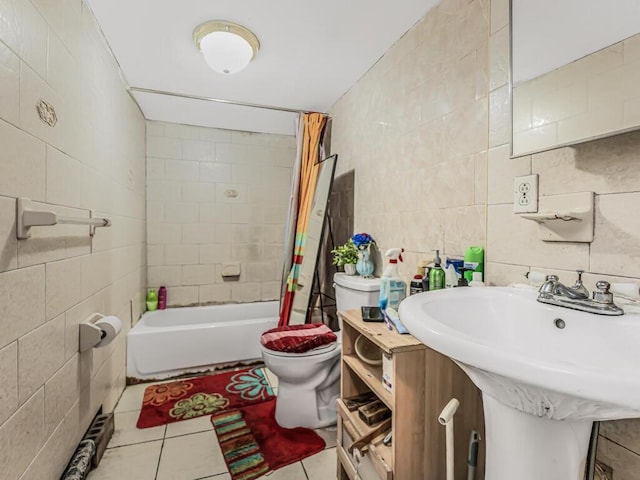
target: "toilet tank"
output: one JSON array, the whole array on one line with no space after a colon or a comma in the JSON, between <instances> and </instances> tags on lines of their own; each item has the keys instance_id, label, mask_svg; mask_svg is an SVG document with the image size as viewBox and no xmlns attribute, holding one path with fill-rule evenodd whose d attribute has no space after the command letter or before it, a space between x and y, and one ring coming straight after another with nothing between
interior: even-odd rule
<instances>
[{"instance_id":1,"label":"toilet tank","mask_svg":"<svg viewBox=\"0 0 640 480\"><path fill-rule=\"evenodd\" d=\"M358 309L362 306L377 306L379 297L380 283L380 278L367 278L357 275L349 275L339 272L334 275L334 285L337 311L343 311L353 309Z\"/></svg>"}]
</instances>

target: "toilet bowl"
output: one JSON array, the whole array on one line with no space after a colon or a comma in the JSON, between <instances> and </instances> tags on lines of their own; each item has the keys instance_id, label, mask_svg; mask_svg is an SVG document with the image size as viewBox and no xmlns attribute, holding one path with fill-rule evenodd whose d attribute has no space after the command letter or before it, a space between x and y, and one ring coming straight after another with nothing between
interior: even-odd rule
<instances>
[{"instance_id":1,"label":"toilet bowl","mask_svg":"<svg viewBox=\"0 0 640 480\"><path fill-rule=\"evenodd\" d=\"M319 428L331 425L336 423L336 401L339 395L340 362L341 344L339 332L337 332L338 340L330 344L302 353L288 353L271 350L261 345L263 361L269 370L278 377L278 390L275 417L278 424L283 427L288 428L300 427Z\"/></svg>"},{"instance_id":2,"label":"toilet bowl","mask_svg":"<svg viewBox=\"0 0 640 480\"><path fill-rule=\"evenodd\" d=\"M262 356L265 364L274 375L278 377L278 390L275 415L278 425L287 428L301 427L320 428L335 424L337 419L336 402L340 393L340 370L341 336L340 332L334 332L337 336L337 341L302 353L286 353L269 349L261 344ZM334 277L334 285L336 293L336 309L342 311L367 306L377 305L380 285L379 279L368 279L358 276L348 276L343 273L337 273Z\"/></svg>"}]
</instances>

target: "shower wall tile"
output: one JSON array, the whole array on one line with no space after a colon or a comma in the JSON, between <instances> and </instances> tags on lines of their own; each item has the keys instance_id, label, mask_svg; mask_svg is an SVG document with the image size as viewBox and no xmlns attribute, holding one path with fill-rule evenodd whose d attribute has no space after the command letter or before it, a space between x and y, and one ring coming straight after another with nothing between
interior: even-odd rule
<instances>
[{"instance_id":1,"label":"shower wall tile","mask_svg":"<svg viewBox=\"0 0 640 480\"><path fill-rule=\"evenodd\" d=\"M0 398L3 400L0 403L0 424L2 424L10 415L14 413L18 406L18 349L17 342L13 342L0 350L0 376L3 380L0 386Z\"/></svg>"},{"instance_id":2,"label":"shower wall tile","mask_svg":"<svg viewBox=\"0 0 640 480\"><path fill-rule=\"evenodd\" d=\"M295 158L296 145L294 137L243 132L148 121L148 166L157 171L147 173L148 224L147 229L148 286L155 288L161 285L169 286L169 304L173 306L197 304L268 300L279 298L279 291L271 286L263 291L260 286L279 280L282 263L282 251L293 163ZM223 281L220 264L231 261L240 261L242 273L239 278Z\"/></svg>"},{"instance_id":3,"label":"shower wall tile","mask_svg":"<svg viewBox=\"0 0 640 480\"><path fill-rule=\"evenodd\" d=\"M45 284L46 290L46 318L50 319L69 309L80 301L82 297L81 276L81 264L82 260L78 258L71 259L48 263L46 266Z\"/></svg>"},{"instance_id":4,"label":"shower wall tile","mask_svg":"<svg viewBox=\"0 0 640 480\"><path fill-rule=\"evenodd\" d=\"M64 362L65 354L65 318L63 314L32 331L18 340L18 384L19 402L22 403L27 399L37 390L43 387L47 379L51 378Z\"/></svg>"},{"instance_id":5,"label":"shower wall tile","mask_svg":"<svg viewBox=\"0 0 640 480\"><path fill-rule=\"evenodd\" d=\"M0 330L4 333L0 339L0 347L7 345L45 322L45 266L38 266L11 271L0 274L0 314Z\"/></svg>"},{"instance_id":6,"label":"shower wall tile","mask_svg":"<svg viewBox=\"0 0 640 480\"><path fill-rule=\"evenodd\" d=\"M4 195L13 197L22 196L34 200L45 200L46 148L45 143L14 126L0 120L0 143L3 147L0 151L0 191Z\"/></svg>"},{"instance_id":7,"label":"shower wall tile","mask_svg":"<svg viewBox=\"0 0 640 480\"><path fill-rule=\"evenodd\" d=\"M26 402L5 422L0 427L0 443L3 447L0 451L0 463L3 467L3 478L14 480L18 479L33 460L45 441L44 432L44 389L41 389Z\"/></svg>"},{"instance_id":8,"label":"shower wall tile","mask_svg":"<svg viewBox=\"0 0 640 480\"><path fill-rule=\"evenodd\" d=\"M45 409L47 413L45 420L45 435L49 436L58 425L64 418L74 404L80 393L80 386L78 370L79 364L79 355L75 355L70 359L45 383Z\"/></svg>"},{"instance_id":9,"label":"shower wall tile","mask_svg":"<svg viewBox=\"0 0 640 480\"><path fill-rule=\"evenodd\" d=\"M203 285L199 287L199 303L203 304L212 303L227 303L231 301L231 284L210 284L208 285Z\"/></svg>"},{"instance_id":10,"label":"shower wall tile","mask_svg":"<svg viewBox=\"0 0 640 480\"><path fill-rule=\"evenodd\" d=\"M15 199L7 197L0 197L0 272L11 270L17 268L17 264L18 242L16 238L15 223Z\"/></svg>"},{"instance_id":11,"label":"shower wall tile","mask_svg":"<svg viewBox=\"0 0 640 480\"><path fill-rule=\"evenodd\" d=\"M0 42L0 82L4 87L0 92L0 117L17 126L19 119L19 84L20 62L19 57L10 50L4 43Z\"/></svg>"}]
</instances>

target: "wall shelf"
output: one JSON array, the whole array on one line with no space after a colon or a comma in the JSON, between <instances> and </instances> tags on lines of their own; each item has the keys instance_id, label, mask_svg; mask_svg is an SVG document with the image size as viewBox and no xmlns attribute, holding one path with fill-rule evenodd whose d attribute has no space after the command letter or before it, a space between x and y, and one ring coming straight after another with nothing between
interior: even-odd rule
<instances>
[{"instance_id":1,"label":"wall shelf","mask_svg":"<svg viewBox=\"0 0 640 480\"><path fill-rule=\"evenodd\" d=\"M540 212L519 214L522 218L536 222L539 227L539 236L541 240L549 242L583 242L588 243L593 241L594 231L594 192L582 192L573 194L540 197Z\"/></svg>"}]
</instances>

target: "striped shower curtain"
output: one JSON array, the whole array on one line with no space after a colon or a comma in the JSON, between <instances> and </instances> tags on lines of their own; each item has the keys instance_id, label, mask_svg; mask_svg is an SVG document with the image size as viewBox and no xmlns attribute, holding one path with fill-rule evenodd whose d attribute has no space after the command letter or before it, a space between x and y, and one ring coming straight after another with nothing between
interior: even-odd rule
<instances>
[{"instance_id":1,"label":"striped shower curtain","mask_svg":"<svg viewBox=\"0 0 640 480\"><path fill-rule=\"evenodd\" d=\"M298 205L292 263L287 279L278 326L288 325L290 317L293 301L297 287L300 270L304 253L307 227L316 187L319 168L319 160L320 140L326 121L326 117L318 113L303 114L303 129L302 150L298 199Z\"/></svg>"}]
</instances>

